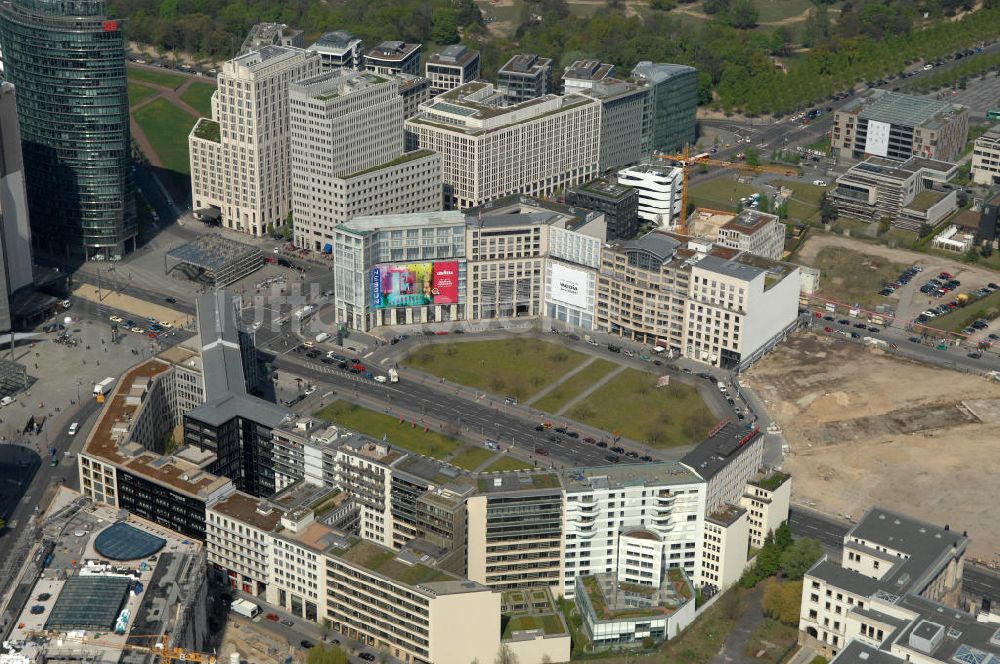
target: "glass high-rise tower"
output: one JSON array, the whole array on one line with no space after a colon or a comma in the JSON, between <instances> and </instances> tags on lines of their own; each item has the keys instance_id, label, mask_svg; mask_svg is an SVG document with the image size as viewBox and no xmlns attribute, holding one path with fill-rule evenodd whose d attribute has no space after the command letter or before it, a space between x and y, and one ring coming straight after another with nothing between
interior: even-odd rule
<instances>
[{"instance_id":1,"label":"glass high-rise tower","mask_svg":"<svg viewBox=\"0 0 1000 664\"><path fill-rule=\"evenodd\" d=\"M33 240L40 249L90 258L99 255L111 259L133 249L137 232L132 171L130 167L130 137L123 22L107 18L104 0L0 0L0 53L4 77L15 85Z\"/></svg>"}]
</instances>

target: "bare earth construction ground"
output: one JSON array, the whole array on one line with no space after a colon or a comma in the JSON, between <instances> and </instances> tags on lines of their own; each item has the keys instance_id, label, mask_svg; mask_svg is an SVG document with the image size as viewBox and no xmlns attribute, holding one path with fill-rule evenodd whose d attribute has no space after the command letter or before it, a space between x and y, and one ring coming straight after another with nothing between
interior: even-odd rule
<instances>
[{"instance_id":1,"label":"bare earth construction ground","mask_svg":"<svg viewBox=\"0 0 1000 664\"><path fill-rule=\"evenodd\" d=\"M996 422L1000 416L1000 386L983 378L940 369L811 334L797 334L745 375L744 380L765 402L770 413L782 427L790 449L782 467L793 475L793 502L809 505L829 514L859 516L870 506L880 505L973 533L970 556L984 560L1000 559L1000 533L992 513L1000 467L996 451Z\"/></svg>"}]
</instances>

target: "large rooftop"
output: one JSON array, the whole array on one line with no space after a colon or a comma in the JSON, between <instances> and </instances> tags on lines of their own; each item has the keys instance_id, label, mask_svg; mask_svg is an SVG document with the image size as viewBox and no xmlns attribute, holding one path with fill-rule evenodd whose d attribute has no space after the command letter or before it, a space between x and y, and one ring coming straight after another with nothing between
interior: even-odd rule
<instances>
[{"instance_id":1,"label":"large rooftop","mask_svg":"<svg viewBox=\"0 0 1000 664\"><path fill-rule=\"evenodd\" d=\"M664 63L654 63L650 61L641 61L633 67L632 76L643 79L655 84L680 76L685 75L697 74L697 70L692 67L684 65Z\"/></svg>"},{"instance_id":2,"label":"large rooftop","mask_svg":"<svg viewBox=\"0 0 1000 664\"><path fill-rule=\"evenodd\" d=\"M885 90L876 89L865 92L846 104L841 110L848 113L858 113L860 118L893 124L915 127L920 126L964 110L962 106L924 96L916 96L898 93Z\"/></svg>"},{"instance_id":3,"label":"large rooftop","mask_svg":"<svg viewBox=\"0 0 1000 664\"><path fill-rule=\"evenodd\" d=\"M708 437L683 457L681 461L705 480L709 480L713 477L752 445L762 443L763 439L758 428L749 429L743 425L728 421L710 433Z\"/></svg>"},{"instance_id":4,"label":"large rooftop","mask_svg":"<svg viewBox=\"0 0 1000 664\"><path fill-rule=\"evenodd\" d=\"M608 489L612 490L638 486L656 486L700 483L704 481L689 468L676 461L663 461L651 463L632 464L587 468L575 468L564 470L559 473L563 485L568 492Z\"/></svg>"},{"instance_id":5,"label":"large rooftop","mask_svg":"<svg viewBox=\"0 0 1000 664\"><path fill-rule=\"evenodd\" d=\"M331 548L329 553L345 561L398 583L413 587L417 587L436 594L449 594L474 591L484 591L486 587L478 583L466 580L461 577L424 563L419 555L406 549L399 552L359 538L351 537L341 541L346 546Z\"/></svg>"},{"instance_id":6,"label":"large rooftop","mask_svg":"<svg viewBox=\"0 0 1000 664\"><path fill-rule=\"evenodd\" d=\"M516 54L509 59L505 64L500 67L499 71L505 73L528 74L536 74L543 68L551 66L551 58L541 58L534 54Z\"/></svg>"},{"instance_id":7,"label":"large rooftop","mask_svg":"<svg viewBox=\"0 0 1000 664\"><path fill-rule=\"evenodd\" d=\"M571 206L527 196L515 194L487 202L482 205L465 211L467 226L471 229L480 229L545 225L550 225L604 238L603 228L595 233L595 228L587 225L604 217L602 214L585 208Z\"/></svg>"},{"instance_id":8,"label":"large rooftop","mask_svg":"<svg viewBox=\"0 0 1000 664\"><path fill-rule=\"evenodd\" d=\"M383 230L390 230L410 228L422 228L430 226L446 225L465 226L465 213L454 210L452 211L440 211L364 216L357 216L337 226L337 231L344 231L362 235Z\"/></svg>"},{"instance_id":9,"label":"large rooftop","mask_svg":"<svg viewBox=\"0 0 1000 664\"><path fill-rule=\"evenodd\" d=\"M242 492L235 491L225 498L209 506L212 511L222 514L243 523L247 524L264 532L270 532L276 528L286 511L266 501Z\"/></svg>"},{"instance_id":10,"label":"large rooftop","mask_svg":"<svg viewBox=\"0 0 1000 664\"><path fill-rule=\"evenodd\" d=\"M464 65L479 57L479 51L470 49L460 44L452 44L444 47L429 56L428 63L433 64L458 65Z\"/></svg>"},{"instance_id":11,"label":"large rooftop","mask_svg":"<svg viewBox=\"0 0 1000 664\"><path fill-rule=\"evenodd\" d=\"M290 85L290 93L294 95L302 95L318 101L328 101L357 92L362 92L374 86L385 83L392 79L369 72L338 68L315 76L295 82Z\"/></svg>"}]
</instances>

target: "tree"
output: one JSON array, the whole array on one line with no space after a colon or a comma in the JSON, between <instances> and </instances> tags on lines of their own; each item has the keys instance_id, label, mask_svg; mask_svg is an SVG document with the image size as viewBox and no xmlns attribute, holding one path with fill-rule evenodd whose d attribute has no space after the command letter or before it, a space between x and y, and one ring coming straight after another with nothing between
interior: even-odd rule
<instances>
[{"instance_id":1,"label":"tree","mask_svg":"<svg viewBox=\"0 0 1000 664\"><path fill-rule=\"evenodd\" d=\"M792 543L792 538L790 528L786 520L780 524L778 528L773 531L773 540L776 547L782 551L786 550Z\"/></svg>"},{"instance_id":2,"label":"tree","mask_svg":"<svg viewBox=\"0 0 1000 664\"><path fill-rule=\"evenodd\" d=\"M727 13L728 23L733 27L739 29L747 29L756 27L759 14L757 9L752 0L733 0Z\"/></svg>"},{"instance_id":3,"label":"tree","mask_svg":"<svg viewBox=\"0 0 1000 664\"><path fill-rule=\"evenodd\" d=\"M760 166L760 157L758 151L752 147L748 147L745 151L745 161L748 166Z\"/></svg>"},{"instance_id":4,"label":"tree","mask_svg":"<svg viewBox=\"0 0 1000 664\"><path fill-rule=\"evenodd\" d=\"M717 14L724 14L729 10L730 0L706 0L703 4L702 9L705 13L710 15Z\"/></svg>"},{"instance_id":5,"label":"tree","mask_svg":"<svg viewBox=\"0 0 1000 664\"><path fill-rule=\"evenodd\" d=\"M820 198L820 213L822 224L832 224L839 217L839 212L834 202L829 197L825 191Z\"/></svg>"},{"instance_id":6,"label":"tree","mask_svg":"<svg viewBox=\"0 0 1000 664\"><path fill-rule=\"evenodd\" d=\"M455 11L449 8L438 9L433 12L431 37L433 41L440 44L453 44L459 42L457 15Z\"/></svg>"},{"instance_id":7,"label":"tree","mask_svg":"<svg viewBox=\"0 0 1000 664\"><path fill-rule=\"evenodd\" d=\"M765 585L761 601L761 606L765 615L785 624L797 627L799 620L801 607L802 581L782 582L771 580Z\"/></svg>"},{"instance_id":8,"label":"tree","mask_svg":"<svg viewBox=\"0 0 1000 664\"><path fill-rule=\"evenodd\" d=\"M519 660L507 644L501 644L493 664L519 664Z\"/></svg>"},{"instance_id":9,"label":"tree","mask_svg":"<svg viewBox=\"0 0 1000 664\"><path fill-rule=\"evenodd\" d=\"M791 37L789 31L784 26L778 26L771 35L769 48L772 55L782 57L787 55L789 46L791 42Z\"/></svg>"},{"instance_id":10,"label":"tree","mask_svg":"<svg viewBox=\"0 0 1000 664\"><path fill-rule=\"evenodd\" d=\"M930 235L933 231L933 226L926 222L921 222L918 232L918 236L922 238Z\"/></svg>"},{"instance_id":11,"label":"tree","mask_svg":"<svg viewBox=\"0 0 1000 664\"><path fill-rule=\"evenodd\" d=\"M650 0L649 5L651 9L661 11L670 11L676 7L676 0Z\"/></svg>"},{"instance_id":12,"label":"tree","mask_svg":"<svg viewBox=\"0 0 1000 664\"><path fill-rule=\"evenodd\" d=\"M794 541L785 551L780 554L780 566L787 578L794 580L802 579L804 575L823 554L823 548L819 541L809 538L801 538Z\"/></svg>"},{"instance_id":13,"label":"tree","mask_svg":"<svg viewBox=\"0 0 1000 664\"><path fill-rule=\"evenodd\" d=\"M327 645L321 643L307 650L306 664L348 664L349 661L347 656L342 649L334 645Z\"/></svg>"}]
</instances>

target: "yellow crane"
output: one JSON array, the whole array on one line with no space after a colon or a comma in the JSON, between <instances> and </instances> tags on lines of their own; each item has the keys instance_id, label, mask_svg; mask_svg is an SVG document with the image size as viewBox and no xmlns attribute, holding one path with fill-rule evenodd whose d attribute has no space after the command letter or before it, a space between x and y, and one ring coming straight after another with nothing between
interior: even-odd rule
<instances>
[{"instance_id":1,"label":"yellow crane","mask_svg":"<svg viewBox=\"0 0 1000 664\"><path fill-rule=\"evenodd\" d=\"M681 212L676 227L677 232L683 235L687 233L686 223L690 166L695 165L705 165L756 173L776 173L788 176L795 176L799 174L798 170L791 166L768 165L750 165L743 162L732 162L714 159L707 156L691 156L689 145L685 145L683 153L679 155L655 154L657 158L680 163L682 170L682 189Z\"/></svg>"},{"instance_id":2,"label":"yellow crane","mask_svg":"<svg viewBox=\"0 0 1000 664\"><path fill-rule=\"evenodd\" d=\"M170 664L174 662L189 662L207 664L216 664L216 656L211 654L188 650L177 647L170 647L168 635L142 635L128 635L128 639L155 639L151 646L129 644L116 641L108 641L97 638L70 638L60 633L36 631L29 633L33 636L46 636L50 638L59 638L66 642L120 649L138 650L157 655L161 664Z\"/></svg>"}]
</instances>

